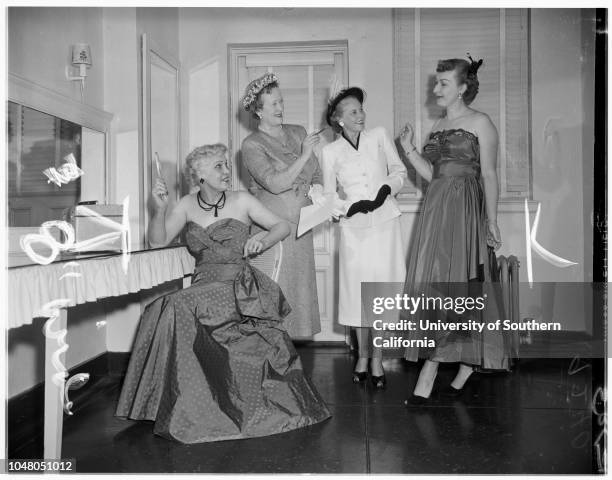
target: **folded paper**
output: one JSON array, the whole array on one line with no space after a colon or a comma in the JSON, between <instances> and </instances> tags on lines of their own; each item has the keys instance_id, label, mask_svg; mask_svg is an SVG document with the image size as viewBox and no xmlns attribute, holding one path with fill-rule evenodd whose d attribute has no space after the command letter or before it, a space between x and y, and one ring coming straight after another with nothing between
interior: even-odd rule
<instances>
[{"instance_id":1,"label":"folded paper","mask_svg":"<svg viewBox=\"0 0 612 480\"><path fill-rule=\"evenodd\" d=\"M300 210L300 215L297 232L298 239L302 235L318 225L332 218L334 209L334 194L326 194L324 197L324 201L316 205L311 205L304 207Z\"/></svg>"}]
</instances>

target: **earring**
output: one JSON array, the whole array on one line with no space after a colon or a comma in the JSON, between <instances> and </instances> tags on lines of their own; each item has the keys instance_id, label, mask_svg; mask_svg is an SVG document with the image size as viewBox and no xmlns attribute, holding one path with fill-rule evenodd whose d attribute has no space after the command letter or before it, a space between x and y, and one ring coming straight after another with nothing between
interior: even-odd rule
<instances>
[{"instance_id":1,"label":"earring","mask_svg":"<svg viewBox=\"0 0 612 480\"><path fill-rule=\"evenodd\" d=\"M458 98L461 99L462 99L463 96L461 92L458 93Z\"/></svg>"},{"instance_id":2,"label":"earring","mask_svg":"<svg viewBox=\"0 0 612 480\"><path fill-rule=\"evenodd\" d=\"M340 121L339 124L341 127L345 127L343 126L345 125L343 121Z\"/></svg>"},{"instance_id":3,"label":"earring","mask_svg":"<svg viewBox=\"0 0 612 480\"><path fill-rule=\"evenodd\" d=\"M199 182L200 184L204 184L205 182L206 181L202 178L200 178Z\"/></svg>"},{"instance_id":4,"label":"earring","mask_svg":"<svg viewBox=\"0 0 612 480\"><path fill-rule=\"evenodd\" d=\"M259 119L262 119L262 115L258 113L257 115Z\"/></svg>"}]
</instances>

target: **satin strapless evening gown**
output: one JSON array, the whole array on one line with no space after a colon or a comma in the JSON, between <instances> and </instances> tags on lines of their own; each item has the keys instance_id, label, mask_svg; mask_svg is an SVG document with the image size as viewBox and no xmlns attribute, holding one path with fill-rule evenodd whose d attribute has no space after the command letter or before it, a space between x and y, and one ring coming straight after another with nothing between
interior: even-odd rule
<instances>
[{"instance_id":1,"label":"satin strapless evening gown","mask_svg":"<svg viewBox=\"0 0 612 480\"><path fill-rule=\"evenodd\" d=\"M160 297L147 306L142 316L117 408L116 415L132 419L155 421L153 433L185 443L193 443L264 436L296 429L320 422L330 417L330 412L311 382L304 374L300 359L281 321L291 310L279 286L242 258L243 246L249 235L249 227L236 219L222 219L205 228L193 223L188 223L186 239L189 250L197 262L191 287Z\"/></svg>"},{"instance_id":2,"label":"satin strapless evening gown","mask_svg":"<svg viewBox=\"0 0 612 480\"><path fill-rule=\"evenodd\" d=\"M423 156L433 164L433 175L425 196L407 265L406 290L412 297L432 289L438 293L442 290L453 298L461 294L476 297L487 294L485 310L455 315L437 310L423 311L418 317L403 315L406 319L417 320L426 317L433 321L456 322L465 321L468 316L475 321L488 323L504 317L501 293L499 288L496 258L492 248L486 245L487 234L485 201L480 168L480 148L477 136L463 128L433 132L423 150ZM435 348L422 349L413 346L406 349L405 358L415 361L420 357L443 362L461 362L485 369L509 369L510 337L499 330L486 330L481 333L474 331L426 331L420 330L409 332L408 339L421 339L425 336L435 341Z\"/></svg>"}]
</instances>

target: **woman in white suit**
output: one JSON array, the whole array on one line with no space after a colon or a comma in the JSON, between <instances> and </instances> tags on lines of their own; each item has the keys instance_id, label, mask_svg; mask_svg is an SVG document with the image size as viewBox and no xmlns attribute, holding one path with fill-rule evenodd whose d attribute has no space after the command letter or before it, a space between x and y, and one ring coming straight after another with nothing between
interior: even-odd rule
<instances>
[{"instance_id":1,"label":"woman in white suit","mask_svg":"<svg viewBox=\"0 0 612 480\"><path fill-rule=\"evenodd\" d=\"M340 217L339 274L339 324L356 327L359 350L359 357L353 372L353 381L357 384L366 380L369 360L372 383L375 389L384 389L386 384L382 362L382 351L368 340L372 325L361 318L361 282L403 282L405 278L405 255L402 246L399 218L401 214L394 196L400 191L407 177L407 172L390 137L382 126L365 131L365 113L363 109L364 92L360 88L352 87L340 91L328 104L327 121L340 135L336 141L325 146L322 151L322 166L325 194L334 193L336 200L336 215ZM346 198L341 200L336 193L337 183L341 186Z\"/></svg>"}]
</instances>

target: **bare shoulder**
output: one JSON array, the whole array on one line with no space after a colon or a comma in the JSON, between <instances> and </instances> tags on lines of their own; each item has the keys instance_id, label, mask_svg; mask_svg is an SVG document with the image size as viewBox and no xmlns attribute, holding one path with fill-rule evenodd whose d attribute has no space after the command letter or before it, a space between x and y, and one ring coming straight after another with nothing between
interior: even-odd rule
<instances>
[{"instance_id":1,"label":"bare shoulder","mask_svg":"<svg viewBox=\"0 0 612 480\"><path fill-rule=\"evenodd\" d=\"M192 193L182 196L175 206L175 212L189 213L192 210L197 206L197 192Z\"/></svg>"},{"instance_id":2,"label":"bare shoulder","mask_svg":"<svg viewBox=\"0 0 612 480\"><path fill-rule=\"evenodd\" d=\"M192 193L185 195L180 198L180 199L177 203L175 208L177 209L186 210L197 201L196 198L197 193Z\"/></svg>"},{"instance_id":3,"label":"bare shoulder","mask_svg":"<svg viewBox=\"0 0 612 480\"><path fill-rule=\"evenodd\" d=\"M475 111L473 116L471 120L473 130L477 133L479 137L482 135L497 135L497 130L494 124L490 118L485 112Z\"/></svg>"},{"instance_id":4,"label":"bare shoulder","mask_svg":"<svg viewBox=\"0 0 612 480\"><path fill-rule=\"evenodd\" d=\"M238 190L240 191L227 191L226 194L227 199L233 203L240 205L248 206L252 202L256 201L256 198L247 191Z\"/></svg>"}]
</instances>

